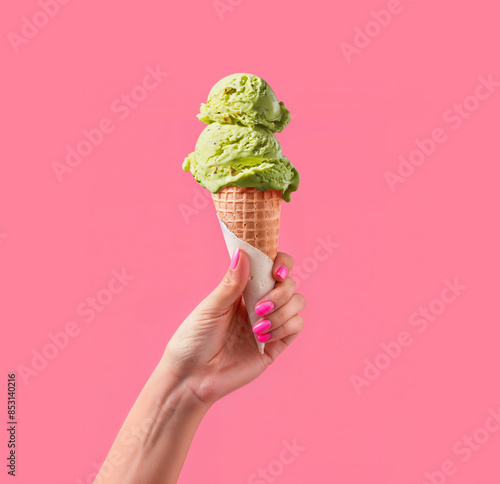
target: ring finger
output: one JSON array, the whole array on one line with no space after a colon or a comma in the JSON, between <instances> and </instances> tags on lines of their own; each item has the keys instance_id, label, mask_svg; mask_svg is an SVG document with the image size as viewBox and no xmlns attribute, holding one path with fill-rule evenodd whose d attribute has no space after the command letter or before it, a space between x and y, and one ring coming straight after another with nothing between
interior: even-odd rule
<instances>
[{"instance_id":1,"label":"ring finger","mask_svg":"<svg viewBox=\"0 0 500 484\"><path fill-rule=\"evenodd\" d=\"M258 335L270 332L278 328L295 315L301 312L305 306L305 297L301 294L295 293L286 304L270 314L270 315L258 321L253 327L253 332Z\"/></svg>"}]
</instances>

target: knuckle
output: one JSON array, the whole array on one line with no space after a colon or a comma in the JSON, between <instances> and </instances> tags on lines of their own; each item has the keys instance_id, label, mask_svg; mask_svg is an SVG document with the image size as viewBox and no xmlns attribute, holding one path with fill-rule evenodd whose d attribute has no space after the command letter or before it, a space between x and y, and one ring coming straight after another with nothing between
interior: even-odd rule
<instances>
[{"instance_id":1,"label":"knuckle","mask_svg":"<svg viewBox=\"0 0 500 484\"><path fill-rule=\"evenodd\" d=\"M301 332L304 327L304 320L301 315L297 315L296 318L296 326L297 332Z\"/></svg>"},{"instance_id":2,"label":"knuckle","mask_svg":"<svg viewBox=\"0 0 500 484\"><path fill-rule=\"evenodd\" d=\"M275 298L275 300L277 304L277 306L282 306L286 304L291 298L293 296L293 292L289 284L286 284L276 289Z\"/></svg>"},{"instance_id":3,"label":"knuckle","mask_svg":"<svg viewBox=\"0 0 500 484\"><path fill-rule=\"evenodd\" d=\"M277 256L276 261L277 262L281 265L286 265L290 271L291 269L292 271L294 264L294 258L290 255L286 253L283 252L279 252Z\"/></svg>"},{"instance_id":4,"label":"knuckle","mask_svg":"<svg viewBox=\"0 0 500 484\"><path fill-rule=\"evenodd\" d=\"M221 283L221 285L223 288L228 290L238 288L239 284L239 282L232 277L230 273L226 273Z\"/></svg>"},{"instance_id":5,"label":"knuckle","mask_svg":"<svg viewBox=\"0 0 500 484\"><path fill-rule=\"evenodd\" d=\"M304 296L300 293L295 293L293 297L294 297L297 303L302 309L304 308L306 304L306 300Z\"/></svg>"},{"instance_id":6,"label":"knuckle","mask_svg":"<svg viewBox=\"0 0 500 484\"><path fill-rule=\"evenodd\" d=\"M230 275L227 273L224 277L221 283L221 286L225 287L229 287L233 285L233 282Z\"/></svg>"},{"instance_id":7,"label":"knuckle","mask_svg":"<svg viewBox=\"0 0 500 484\"><path fill-rule=\"evenodd\" d=\"M291 299L295 291L296 285L295 281L292 278L288 277L285 281L275 289L275 296L278 301L279 305L283 305Z\"/></svg>"}]
</instances>

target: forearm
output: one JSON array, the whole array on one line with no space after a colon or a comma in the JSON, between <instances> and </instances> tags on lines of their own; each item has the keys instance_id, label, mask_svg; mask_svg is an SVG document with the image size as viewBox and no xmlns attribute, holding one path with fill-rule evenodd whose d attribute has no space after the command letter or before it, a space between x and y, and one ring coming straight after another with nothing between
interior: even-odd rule
<instances>
[{"instance_id":1,"label":"forearm","mask_svg":"<svg viewBox=\"0 0 500 484\"><path fill-rule=\"evenodd\" d=\"M131 410L114 443L100 472L100 478L95 481L100 484L171 484L176 483L189 448L197 428L208 408L206 404L201 403L184 382L175 379L159 366L152 374Z\"/></svg>"}]
</instances>

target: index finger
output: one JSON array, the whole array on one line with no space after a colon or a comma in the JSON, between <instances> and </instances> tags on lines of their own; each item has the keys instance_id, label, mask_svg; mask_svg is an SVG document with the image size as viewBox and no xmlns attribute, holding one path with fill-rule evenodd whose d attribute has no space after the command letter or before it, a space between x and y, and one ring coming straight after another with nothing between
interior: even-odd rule
<instances>
[{"instance_id":1,"label":"index finger","mask_svg":"<svg viewBox=\"0 0 500 484\"><path fill-rule=\"evenodd\" d=\"M294 265L294 260L291 256L287 254L282 252L278 252L273 267L272 274L275 280L279 282L283 282L287 277Z\"/></svg>"}]
</instances>

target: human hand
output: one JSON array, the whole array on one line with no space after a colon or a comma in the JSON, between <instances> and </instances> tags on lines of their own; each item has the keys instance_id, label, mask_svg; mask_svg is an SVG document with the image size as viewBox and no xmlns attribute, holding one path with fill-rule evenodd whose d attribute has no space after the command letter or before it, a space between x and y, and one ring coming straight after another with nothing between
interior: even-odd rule
<instances>
[{"instance_id":1,"label":"human hand","mask_svg":"<svg viewBox=\"0 0 500 484\"><path fill-rule=\"evenodd\" d=\"M160 365L169 374L186 384L203 403L211 404L223 396L243 386L258 377L298 335L303 327L303 320L299 313L305 308L305 298L300 294L295 293L296 284L288 274L294 265L292 257L283 253L278 253L272 271L273 277L277 281L275 287L256 304L256 312L262 316L252 328L259 340L266 343L265 354L259 353L242 295L249 277L250 264L247 254L237 249L232 258L231 265L219 286L206 298L202 301L181 325L168 344Z\"/></svg>"}]
</instances>

